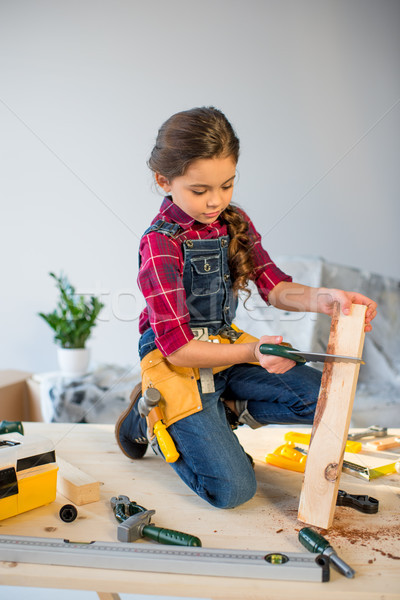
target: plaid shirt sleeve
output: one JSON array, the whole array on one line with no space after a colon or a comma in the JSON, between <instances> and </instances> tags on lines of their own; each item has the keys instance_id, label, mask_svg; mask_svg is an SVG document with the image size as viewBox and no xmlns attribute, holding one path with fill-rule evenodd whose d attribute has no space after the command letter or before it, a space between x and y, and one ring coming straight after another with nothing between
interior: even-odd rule
<instances>
[{"instance_id":1,"label":"plaid shirt sleeve","mask_svg":"<svg viewBox=\"0 0 400 600\"><path fill-rule=\"evenodd\" d=\"M255 270L252 279L255 283L262 298L269 305L268 297L271 290L279 283L283 281L292 282L292 277L284 273L271 259L269 255L263 247L261 241L261 236L256 230L251 220L243 210L238 209L249 224L249 234L254 240L253 257Z\"/></svg>"},{"instance_id":2,"label":"plaid shirt sleeve","mask_svg":"<svg viewBox=\"0 0 400 600\"><path fill-rule=\"evenodd\" d=\"M168 356L190 341L194 337L189 325L190 317L187 309L186 298L182 277L183 262L180 250L180 243L156 232L151 232L142 238L140 247L141 263L138 278L138 284L145 298L147 305L147 311L150 325L155 334L155 343L164 356Z\"/></svg>"}]
</instances>

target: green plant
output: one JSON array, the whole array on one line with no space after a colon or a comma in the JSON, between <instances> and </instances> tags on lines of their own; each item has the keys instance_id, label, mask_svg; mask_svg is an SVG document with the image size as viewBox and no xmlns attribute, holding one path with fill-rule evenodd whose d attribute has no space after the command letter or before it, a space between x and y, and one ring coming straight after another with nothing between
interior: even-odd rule
<instances>
[{"instance_id":1,"label":"green plant","mask_svg":"<svg viewBox=\"0 0 400 600\"><path fill-rule=\"evenodd\" d=\"M94 296L90 296L90 302L87 302L83 295L77 296L75 289L69 282L66 276L61 275L58 278L53 272L48 273L56 282L60 295L56 309L51 313L45 314L39 311L38 315L44 319L55 332L54 341L64 348L84 348L85 344L91 333L92 328L96 325L95 321L100 311L104 305Z\"/></svg>"}]
</instances>

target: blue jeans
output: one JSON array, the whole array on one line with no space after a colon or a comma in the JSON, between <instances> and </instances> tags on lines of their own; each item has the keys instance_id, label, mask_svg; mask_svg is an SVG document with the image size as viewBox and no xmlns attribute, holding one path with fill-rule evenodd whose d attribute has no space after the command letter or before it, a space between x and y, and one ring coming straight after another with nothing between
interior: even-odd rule
<instances>
[{"instance_id":1,"label":"blue jeans","mask_svg":"<svg viewBox=\"0 0 400 600\"><path fill-rule=\"evenodd\" d=\"M226 399L248 401L247 408L251 416L262 425L291 423L312 424L321 380L321 372L307 366L297 366L282 375L271 374L258 365L243 364L231 367L214 376L215 393L202 394L199 386L204 409L173 424L168 429L174 440L181 457L171 465L184 482L199 496L214 506L221 508L231 508L241 504L253 497L256 491L256 481L254 471L246 454L227 421L221 395Z\"/></svg>"}]
</instances>

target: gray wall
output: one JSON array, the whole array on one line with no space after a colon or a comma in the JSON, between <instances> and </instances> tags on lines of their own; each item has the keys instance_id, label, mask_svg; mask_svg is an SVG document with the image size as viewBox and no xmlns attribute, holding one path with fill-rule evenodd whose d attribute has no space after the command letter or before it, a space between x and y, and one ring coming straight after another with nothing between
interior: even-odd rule
<instances>
[{"instance_id":1,"label":"gray wall","mask_svg":"<svg viewBox=\"0 0 400 600\"><path fill-rule=\"evenodd\" d=\"M399 121L400 105L399 48L399 2L390 0L280 0L214 0L80 1L0 0L0 168L1 334L0 367L45 371L57 368L50 328L36 316L36 312L53 310L56 292L47 272L64 270L81 293L101 293L106 305L90 344L96 361L136 364L137 318L143 303L136 286L138 239L161 203L145 164L159 125L173 112L199 105L216 105L228 115L241 139L240 179L234 197L254 219L273 258L283 255L320 256L329 261L399 278Z\"/></svg>"}]
</instances>

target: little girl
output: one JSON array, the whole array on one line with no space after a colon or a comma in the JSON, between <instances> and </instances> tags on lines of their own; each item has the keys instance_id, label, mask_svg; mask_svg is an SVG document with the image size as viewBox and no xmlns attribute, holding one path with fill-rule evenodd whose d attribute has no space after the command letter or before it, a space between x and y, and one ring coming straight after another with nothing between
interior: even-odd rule
<instances>
[{"instance_id":1,"label":"little girl","mask_svg":"<svg viewBox=\"0 0 400 600\"><path fill-rule=\"evenodd\" d=\"M260 343L282 343L282 336L262 336L260 340L240 330L233 322L240 292L248 292L248 281L254 281L264 301L286 311L311 311L331 315L334 303L339 302L343 313L348 315L352 303L367 305L365 331L371 330L370 322L376 315L376 303L361 294L334 289L314 288L295 283L273 263L261 243L261 238L247 214L231 202L239 153L239 141L224 114L213 107L193 109L175 114L162 125L148 163L158 185L166 193L160 209L140 241L138 283L147 303L139 322L142 383L132 393L130 406L120 417L116 425L116 437L122 451L132 459L144 457L150 436L154 450L161 453L151 427L139 413L138 400L149 387L157 388L161 395L160 406L164 422L180 456L171 465L184 482L201 497L214 506L224 508L234 507L252 498L256 490L256 481L251 459L242 448L232 429L243 422L253 428L271 424L312 424L321 380L320 372L308 366L301 366L286 358L260 354Z\"/></svg>"}]
</instances>

